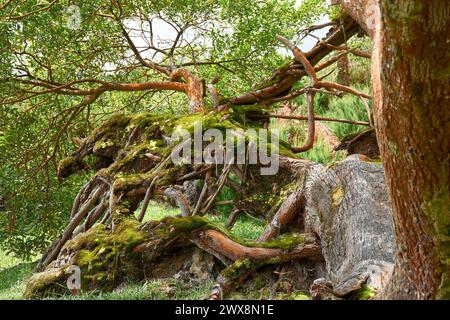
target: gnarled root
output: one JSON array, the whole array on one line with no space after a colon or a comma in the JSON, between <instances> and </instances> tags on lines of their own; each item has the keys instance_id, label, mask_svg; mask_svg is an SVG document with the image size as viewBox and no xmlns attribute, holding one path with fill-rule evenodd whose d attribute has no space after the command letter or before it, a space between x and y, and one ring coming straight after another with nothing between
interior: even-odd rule
<instances>
[{"instance_id":1,"label":"gnarled root","mask_svg":"<svg viewBox=\"0 0 450 320\"><path fill-rule=\"evenodd\" d=\"M65 244L56 260L52 262L44 272L36 274L28 281L26 296L31 298L38 297L54 292L62 293L68 290L64 283L70 275L66 272L72 266L78 266L81 271L81 290L111 290L117 286L126 279L133 279L137 281L145 279L145 270L151 269L152 264L158 263L162 256L177 248L188 246L192 243L220 260L227 265L232 265L237 261L248 260L252 262L252 267L256 268L264 265L284 262L306 257L314 259L321 259L321 250L316 238L308 234L296 235L277 241L260 243L242 242L236 240L206 219L198 216L188 217L167 217L159 221L151 221L141 226L135 219L126 219L121 221L114 231L103 225L97 225L86 232L80 234Z\"/></svg>"}]
</instances>

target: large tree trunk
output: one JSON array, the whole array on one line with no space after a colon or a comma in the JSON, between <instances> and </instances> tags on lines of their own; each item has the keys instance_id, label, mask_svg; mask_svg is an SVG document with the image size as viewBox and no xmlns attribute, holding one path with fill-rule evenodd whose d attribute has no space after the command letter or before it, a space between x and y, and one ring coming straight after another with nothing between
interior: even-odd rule
<instances>
[{"instance_id":1,"label":"large tree trunk","mask_svg":"<svg viewBox=\"0 0 450 320\"><path fill-rule=\"evenodd\" d=\"M450 298L450 190L449 157L450 143L448 125L450 118L449 102L450 62L448 55L450 48L450 2L433 0L385 1L377 1L341 0L342 5L366 30L374 42L372 74L375 108L374 113L376 130L392 205L397 239L397 254L394 272L382 296L388 298L411 299Z\"/></svg>"},{"instance_id":2,"label":"large tree trunk","mask_svg":"<svg viewBox=\"0 0 450 320\"><path fill-rule=\"evenodd\" d=\"M389 199L384 179L382 166L376 163L366 162L360 159L361 155L351 155L334 166L328 167L316 165L310 167L305 185L305 230L318 234L320 238L323 256L326 262L327 280L331 284L334 294L340 297L344 297L366 285L376 292L381 291L392 272L395 253L395 238L391 211L389 207Z\"/></svg>"}]
</instances>

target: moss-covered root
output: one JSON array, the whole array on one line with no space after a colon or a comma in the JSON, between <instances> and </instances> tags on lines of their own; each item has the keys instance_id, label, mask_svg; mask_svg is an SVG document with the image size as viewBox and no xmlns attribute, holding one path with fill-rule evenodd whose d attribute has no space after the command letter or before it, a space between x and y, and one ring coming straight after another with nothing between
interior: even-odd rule
<instances>
[{"instance_id":1,"label":"moss-covered root","mask_svg":"<svg viewBox=\"0 0 450 320\"><path fill-rule=\"evenodd\" d=\"M238 260L229 266L220 273L217 279L217 283L213 287L210 295L208 300L222 300L227 298L234 288L235 288L249 277L253 270L260 266L261 262L257 263L249 258L245 258L247 259Z\"/></svg>"},{"instance_id":2,"label":"moss-covered root","mask_svg":"<svg viewBox=\"0 0 450 320\"><path fill-rule=\"evenodd\" d=\"M28 282L25 297L30 298L35 298L53 294L63 294L71 292L66 283L70 275L69 271L74 266L79 268L81 291L90 291L94 290L107 291L112 290L122 283L129 281L139 281L145 279L144 270L150 265L176 245L193 242L200 248L222 260L228 264L237 260L224 274L225 279L230 279L234 283L235 279L245 275L245 271L265 265L278 263L306 257L321 259L321 249L315 238L307 235L291 235L265 243L248 242L235 238L220 227L199 216L167 217L159 221L152 221L141 226L136 220L124 219L112 231L100 223L86 232L80 234L65 244L57 259L50 264L44 272L34 275Z\"/></svg>"},{"instance_id":3,"label":"moss-covered root","mask_svg":"<svg viewBox=\"0 0 450 320\"><path fill-rule=\"evenodd\" d=\"M99 290L108 292L125 280L141 280L143 276L140 264L141 255L133 250L138 244L147 241L148 235L144 232L139 230L139 223L130 219L122 221L113 233L103 225L98 224L86 232L80 234L66 243L57 258L42 272L35 274L29 279L24 296L28 298L39 298L47 296L74 293L71 289L86 291ZM74 285L79 281L81 288L68 285L68 280L72 280ZM79 279L75 279L78 273Z\"/></svg>"},{"instance_id":4,"label":"moss-covered root","mask_svg":"<svg viewBox=\"0 0 450 320\"><path fill-rule=\"evenodd\" d=\"M193 230L200 229L209 225L206 219L199 217L178 218L168 217L160 221L155 221L142 225L132 218L120 220L113 231L102 224L97 224L86 232L80 234L66 242L56 260L49 264L45 270L32 276L28 281L24 297L32 299L55 295L69 294L73 293L67 284L69 277L74 274L75 268L79 268L81 292L98 291L111 291L122 283L132 281L139 281L144 279L144 264L149 265L168 250L172 244L191 235Z\"/></svg>"},{"instance_id":5,"label":"moss-covered root","mask_svg":"<svg viewBox=\"0 0 450 320\"><path fill-rule=\"evenodd\" d=\"M227 247L229 251L220 253L232 259L233 255L238 258L235 262L222 271L217 279L217 283L213 288L211 293L208 299L215 300L225 299L231 292L235 288L246 280L252 272L264 266L274 264L282 263L293 260L306 257L317 259L321 259L320 246L316 244L314 239L303 235L300 243L298 237L287 237L269 242L255 243L256 247L245 247L239 244L235 244L235 248L230 250L231 245L224 244L224 248ZM221 242L216 238L220 238L216 233L216 237L212 243L217 243ZM217 252L221 249L216 245L213 249ZM208 252L214 252L210 247Z\"/></svg>"}]
</instances>

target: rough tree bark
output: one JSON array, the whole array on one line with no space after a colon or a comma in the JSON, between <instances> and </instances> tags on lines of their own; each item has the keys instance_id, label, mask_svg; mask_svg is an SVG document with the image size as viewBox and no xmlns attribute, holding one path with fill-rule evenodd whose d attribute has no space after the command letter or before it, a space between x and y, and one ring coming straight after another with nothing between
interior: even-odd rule
<instances>
[{"instance_id":1,"label":"rough tree bark","mask_svg":"<svg viewBox=\"0 0 450 320\"><path fill-rule=\"evenodd\" d=\"M372 72L375 126L393 209L398 251L393 275L385 289L383 298L413 299L450 298L450 191L449 156L450 144L448 125L450 118L449 102L450 62L448 55L450 48L450 2L434 0L385 1L341 0L341 4L366 31L373 40Z\"/></svg>"},{"instance_id":2,"label":"rough tree bark","mask_svg":"<svg viewBox=\"0 0 450 320\"><path fill-rule=\"evenodd\" d=\"M342 297L361 288L366 285L376 292L380 292L392 272L395 253L395 238L391 211L382 166L378 164L364 161L360 155L351 155L337 165L328 168L319 164L310 167L305 185L305 227L308 232L314 232L318 234L321 240L323 256L326 262L327 276L335 295Z\"/></svg>"},{"instance_id":3,"label":"rough tree bark","mask_svg":"<svg viewBox=\"0 0 450 320\"><path fill-rule=\"evenodd\" d=\"M179 247L191 242L229 266L223 274L225 286L230 288L228 279L244 279L249 270L265 264L273 264L299 258L321 259L321 250L314 233L320 238L332 293L343 297L367 283L380 289L391 269L393 248L392 227L380 171L373 170L374 164L353 163L354 157L330 168L302 163L293 159L284 162L291 164L291 175L296 164L303 168L303 179L294 193L284 204L265 201L255 208L269 218L276 214L257 244L237 241L204 219L197 217L175 217L138 226L132 215L144 197L165 195L171 197L182 207L185 216L190 215L190 205L179 190L181 181L201 175L206 182L211 178L211 168L169 165L168 161L173 145L167 138L172 129L180 125L190 128L194 120L200 118L212 127L229 128L251 119L244 111L231 117L229 108L259 102L267 104L293 97L292 85L307 74L311 79L311 87L305 91L311 99L309 123L314 125L313 94L323 88L365 96L348 87L318 80L316 73L333 61L316 64L333 49L319 44L305 55L286 38L278 38L294 52L295 60L276 72L272 78L255 91L228 100L218 107L220 113L204 113L173 119L168 119L149 114L112 118L104 129L96 130L79 150L60 164L58 174L61 179L85 167L84 156L95 153L104 164L74 204L74 216L65 233L41 260L47 271L30 278L28 293L43 292L64 280L66 267L74 263L81 265L88 290L108 277L106 284L114 288L125 275L138 280L144 277L140 266L152 264L170 248ZM438 44L448 50L449 4L439 10L437 1L400 1L396 5L375 1L341 0L345 7L374 40L373 73L376 129L381 148L393 209L398 249L395 270L381 297L398 298L448 297L449 226L449 206L448 143L444 126L448 121L449 112L441 108L449 98L447 85L449 76L445 50L436 50ZM279 174L275 183L244 169L230 163L219 176L217 171L211 184L205 183L205 199L198 200L193 212L202 214L210 208L220 188L229 181L228 174L234 170L243 181L252 180L252 187L267 187L258 193L264 200L288 186L283 180L293 179ZM178 70L167 84L149 83L138 86L126 84L107 84L85 94L92 100L106 90L173 89L188 94L191 112L203 111L204 83ZM281 237L274 242L267 242L302 213L306 219L309 232L289 238ZM338 45L360 29L347 15L344 26L345 32L336 32L328 38L328 44ZM94 223L92 216L100 217L103 213L102 223L76 236L76 227L86 215L84 230ZM100 192L98 208L90 201L94 188ZM292 147L284 151L286 156L305 149ZM434 45L426 42L426 33L434 35ZM236 192L246 195L245 184L241 184ZM314 141L314 126L311 127L309 141ZM158 178L154 190L149 186ZM249 207L251 202L238 201ZM111 262L120 261L121 268Z\"/></svg>"}]
</instances>

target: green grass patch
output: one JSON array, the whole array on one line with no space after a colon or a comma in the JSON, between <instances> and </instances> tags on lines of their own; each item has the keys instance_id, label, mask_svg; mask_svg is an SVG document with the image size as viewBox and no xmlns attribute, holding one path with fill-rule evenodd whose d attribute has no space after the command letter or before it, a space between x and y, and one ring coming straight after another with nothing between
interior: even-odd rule
<instances>
[{"instance_id":1,"label":"green grass patch","mask_svg":"<svg viewBox=\"0 0 450 320\"><path fill-rule=\"evenodd\" d=\"M257 219L243 214L239 216L234 226L230 232L234 237L250 240L256 240L262 233L265 227L265 222L258 220ZM225 226L228 218L228 215L221 213L215 215L209 215L207 216L210 221L221 226Z\"/></svg>"},{"instance_id":2,"label":"green grass patch","mask_svg":"<svg viewBox=\"0 0 450 320\"><path fill-rule=\"evenodd\" d=\"M165 217L168 216L172 216L176 215L180 213L180 211L178 208L172 207L168 205L160 203L154 201L150 201L146 211L145 218L144 216L143 222L146 222L152 220L160 220ZM136 216L140 211L140 207L137 211Z\"/></svg>"},{"instance_id":3,"label":"green grass patch","mask_svg":"<svg viewBox=\"0 0 450 320\"><path fill-rule=\"evenodd\" d=\"M328 164L339 161L344 159L344 151L337 151L333 153L330 146L326 144L324 144L322 140L318 139L314 145L313 148L301 154L303 158L308 159L312 161L324 164Z\"/></svg>"},{"instance_id":4,"label":"green grass patch","mask_svg":"<svg viewBox=\"0 0 450 320\"><path fill-rule=\"evenodd\" d=\"M97 292L83 293L79 295L65 295L58 297L52 297L48 300L198 300L205 299L209 294L213 285L213 281L207 281L200 283L196 282L175 280L176 279L157 279L141 283L133 283L117 289L111 292Z\"/></svg>"},{"instance_id":5,"label":"green grass patch","mask_svg":"<svg viewBox=\"0 0 450 320\"><path fill-rule=\"evenodd\" d=\"M25 281L31 276L33 267L35 266L35 263L29 262L24 262L17 258L11 257L0 250L0 300L6 300L21 299L22 295L25 290Z\"/></svg>"},{"instance_id":6,"label":"green grass patch","mask_svg":"<svg viewBox=\"0 0 450 320\"><path fill-rule=\"evenodd\" d=\"M236 237L248 240L256 240L262 233L265 227L265 222L250 216L243 214L238 217L238 218L233 228L230 233L231 234ZM150 201L144 218L144 222L152 220L160 220L167 216L174 216L180 213L179 209L171 206L153 201ZM225 227L229 215L232 209L232 204L215 206L214 214L207 214L206 217L213 223L217 224L222 227ZM218 195L215 201L225 201L234 199L234 193L228 187L224 187ZM136 211L139 212L140 208Z\"/></svg>"}]
</instances>

